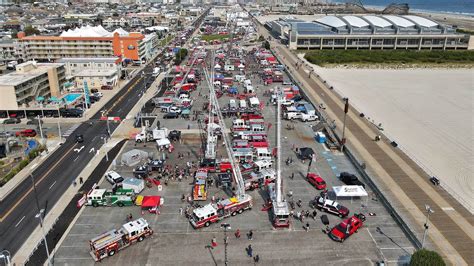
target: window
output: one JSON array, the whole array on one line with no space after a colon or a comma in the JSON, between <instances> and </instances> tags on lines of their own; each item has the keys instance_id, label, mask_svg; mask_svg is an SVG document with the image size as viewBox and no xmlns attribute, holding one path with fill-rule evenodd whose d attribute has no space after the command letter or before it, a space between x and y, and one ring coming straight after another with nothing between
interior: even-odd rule
<instances>
[{"instance_id":1,"label":"window","mask_svg":"<svg viewBox=\"0 0 474 266\"><path fill-rule=\"evenodd\" d=\"M134 232L131 232L131 236L135 236L136 235L136 231L132 231Z\"/></svg>"}]
</instances>

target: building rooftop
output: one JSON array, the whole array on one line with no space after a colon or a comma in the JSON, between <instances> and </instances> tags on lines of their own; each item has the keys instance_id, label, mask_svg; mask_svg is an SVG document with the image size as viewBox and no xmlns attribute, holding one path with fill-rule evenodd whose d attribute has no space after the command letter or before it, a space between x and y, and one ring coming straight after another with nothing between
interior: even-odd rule
<instances>
[{"instance_id":1,"label":"building rooftop","mask_svg":"<svg viewBox=\"0 0 474 266\"><path fill-rule=\"evenodd\" d=\"M59 63L69 63L67 62L75 63L87 63L91 62L104 63L120 63L120 58L112 57L106 57L102 58L98 57L93 57L89 58L62 58L56 61Z\"/></svg>"},{"instance_id":2,"label":"building rooftop","mask_svg":"<svg viewBox=\"0 0 474 266\"><path fill-rule=\"evenodd\" d=\"M15 86L21 84L38 76L46 73L49 69L58 67L64 65L60 63L36 63L36 67L30 70L22 72L20 71L10 73L0 76L0 86ZM35 64L31 61L17 65L17 69L21 67L24 67L31 64Z\"/></svg>"},{"instance_id":3,"label":"building rooftop","mask_svg":"<svg viewBox=\"0 0 474 266\"><path fill-rule=\"evenodd\" d=\"M80 77L107 77L116 75L117 73L116 69L112 69L102 70L99 71L95 69L87 69L78 72L73 76Z\"/></svg>"},{"instance_id":4,"label":"building rooftop","mask_svg":"<svg viewBox=\"0 0 474 266\"><path fill-rule=\"evenodd\" d=\"M414 27L415 25L414 23L404 18L398 16L390 15L385 15L382 17L390 21L394 25L400 27L408 28L409 27Z\"/></svg>"},{"instance_id":5,"label":"building rooftop","mask_svg":"<svg viewBox=\"0 0 474 266\"><path fill-rule=\"evenodd\" d=\"M130 34L129 33L121 28L116 29L114 32L110 32L106 30L101 26L84 26L84 27L72 29L73 30L68 30L61 33L60 37L111 37L117 32L121 36L127 36Z\"/></svg>"}]
</instances>

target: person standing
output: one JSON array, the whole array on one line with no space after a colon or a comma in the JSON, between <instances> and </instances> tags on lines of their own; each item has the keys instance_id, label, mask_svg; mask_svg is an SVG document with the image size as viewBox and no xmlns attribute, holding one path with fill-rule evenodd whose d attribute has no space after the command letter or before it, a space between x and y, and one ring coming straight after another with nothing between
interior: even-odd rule
<instances>
[{"instance_id":1,"label":"person standing","mask_svg":"<svg viewBox=\"0 0 474 266\"><path fill-rule=\"evenodd\" d=\"M238 238L240 238L241 234L240 233L240 229L237 229L235 233L235 237Z\"/></svg>"},{"instance_id":2,"label":"person standing","mask_svg":"<svg viewBox=\"0 0 474 266\"><path fill-rule=\"evenodd\" d=\"M247 235L248 236L248 240L252 240L253 238L253 232L251 229Z\"/></svg>"},{"instance_id":3,"label":"person standing","mask_svg":"<svg viewBox=\"0 0 474 266\"><path fill-rule=\"evenodd\" d=\"M259 262L259 258L260 260L258 253L254 258L254 262L257 263Z\"/></svg>"},{"instance_id":4,"label":"person standing","mask_svg":"<svg viewBox=\"0 0 474 266\"><path fill-rule=\"evenodd\" d=\"M251 245L249 244L247 248L247 253L249 257L253 257L253 250Z\"/></svg>"}]
</instances>

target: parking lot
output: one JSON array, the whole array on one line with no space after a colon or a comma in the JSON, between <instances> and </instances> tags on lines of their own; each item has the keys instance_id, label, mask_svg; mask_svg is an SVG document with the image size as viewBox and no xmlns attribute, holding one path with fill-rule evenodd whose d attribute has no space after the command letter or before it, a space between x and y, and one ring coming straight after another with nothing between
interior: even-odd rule
<instances>
[{"instance_id":1,"label":"parking lot","mask_svg":"<svg viewBox=\"0 0 474 266\"><path fill-rule=\"evenodd\" d=\"M344 199L338 198L337 201L348 208L352 214L362 212L367 218L362 229L343 243L334 242L321 231L325 227L320 220L321 214L319 210L316 219L308 218L302 222L292 218L290 229L277 230L273 228L268 212L261 210L267 197L265 190L248 191L253 198L253 209L236 216L228 218L222 221L230 224L232 228L229 232L228 259L230 265L245 265L253 262L251 258L247 257L245 248L251 243L255 255L260 255L260 263L283 265L315 265L319 264L342 265L371 265L381 260L394 264L405 262L407 253L413 252L413 247L396 223L374 196L372 192L367 188L369 196L365 198ZM182 201L182 195L190 194L193 182L192 178L180 180L169 180L167 185L163 184L161 192L156 186L144 190L141 195L160 195L165 199L159 215L142 212L139 207L85 207L57 251L54 260L56 265L91 265L95 262L89 254L89 240L102 233L121 226L126 221L126 217L130 212L134 218L143 217L149 222L154 234L151 238L121 251L113 257L107 258L100 263L108 265L224 265L224 231L218 223L206 228L195 230L180 212L180 208L185 208L188 204ZM302 207L296 207L295 211L310 210L309 201L320 193L304 178L309 165L296 158L295 148L310 147L316 152L316 160L312 164L310 171L319 174L330 187L344 185L337 177L343 171L358 174L350 162L342 153L328 149L325 145L316 142L312 128L315 122L286 121L282 119L282 171L283 189L286 194L292 190L294 200L302 199ZM173 143L175 150L171 153L159 151L153 142L136 144L132 139L125 146L121 154L132 149L138 149L148 152L152 158L162 158L164 152L168 157L166 163L172 167L184 167L188 161L197 162L202 155L200 151L200 137L196 120L174 119L162 119L162 113L155 109L162 128L183 130L182 141ZM264 92L283 84L264 85L258 76L249 76L256 90L257 96L264 105L262 111L268 131L268 139L272 148L276 146L276 106L268 103L270 96L264 96ZM191 95L194 100L193 110L201 110L206 101L205 95L208 95L208 85L203 80ZM124 177L133 176L133 167L120 165L120 154L112 168ZM221 189L211 186L209 195L219 197L228 197ZM225 94L218 100L221 107L225 107L231 98ZM331 228L342 220L338 217L328 214ZM226 157L225 149L219 144L217 157ZM254 239L249 241L244 234L253 229ZM218 246L213 249L207 248L215 236ZM239 240L233 236L236 229L240 229L242 236ZM284 159L293 157L294 164L285 165ZM110 184L104 180L100 187L111 188ZM294 124L294 130L285 129L288 123ZM230 127L232 119L226 118L226 125ZM307 232L303 227L308 221L310 228ZM183 158L178 158L178 153L183 154ZM237 85L239 91L243 89L241 85ZM294 172L294 179L290 178Z\"/></svg>"}]
</instances>

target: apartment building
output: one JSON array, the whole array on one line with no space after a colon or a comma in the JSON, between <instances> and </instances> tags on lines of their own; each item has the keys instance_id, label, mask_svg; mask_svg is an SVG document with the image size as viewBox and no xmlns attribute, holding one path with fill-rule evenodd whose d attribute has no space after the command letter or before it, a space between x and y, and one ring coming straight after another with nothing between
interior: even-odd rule
<instances>
[{"instance_id":1,"label":"apartment building","mask_svg":"<svg viewBox=\"0 0 474 266\"><path fill-rule=\"evenodd\" d=\"M109 85L113 86L117 85L121 74L122 67L122 63L121 59L112 57L113 58L65 58L58 60L59 63L63 63L65 66L66 78L69 80L74 80L76 84L77 88L82 88L85 80L90 88L95 88L99 89L103 85Z\"/></svg>"},{"instance_id":2,"label":"apartment building","mask_svg":"<svg viewBox=\"0 0 474 266\"><path fill-rule=\"evenodd\" d=\"M51 61L55 61L61 58L79 58L116 57L120 57L136 61L145 60L145 52L141 53L139 49L143 44L144 35L137 32L127 32L120 28L112 32L107 31L101 26L91 27L93 26L87 26L66 31L59 36L27 36L22 32L18 33L19 40L23 44L27 60Z\"/></svg>"},{"instance_id":3,"label":"apartment building","mask_svg":"<svg viewBox=\"0 0 474 266\"><path fill-rule=\"evenodd\" d=\"M37 63L34 61L30 61L17 65L15 72L0 76L0 90L2 93L2 97L0 97L0 105L3 110L19 110L17 109L28 107L29 103L35 100L39 97L60 97L62 91L66 80L64 64L58 63Z\"/></svg>"}]
</instances>

